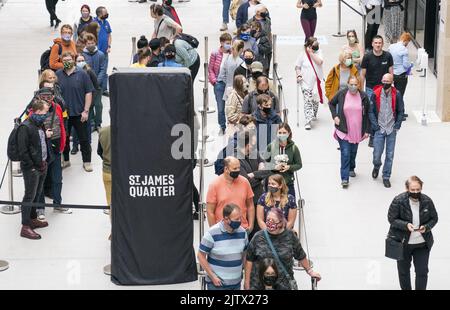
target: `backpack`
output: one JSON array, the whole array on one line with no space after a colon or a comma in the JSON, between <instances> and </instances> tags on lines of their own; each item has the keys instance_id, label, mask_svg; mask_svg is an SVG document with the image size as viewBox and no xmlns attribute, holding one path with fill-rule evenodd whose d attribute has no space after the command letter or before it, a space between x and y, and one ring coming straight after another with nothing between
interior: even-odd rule
<instances>
[{"instance_id":1,"label":"backpack","mask_svg":"<svg viewBox=\"0 0 450 310\"><path fill-rule=\"evenodd\" d=\"M199 44L199 43L198 39L191 35L184 33L182 33L177 36L177 39L181 39L181 40L185 41L194 48L198 48Z\"/></svg>"},{"instance_id":2,"label":"backpack","mask_svg":"<svg viewBox=\"0 0 450 310\"><path fill-rule=\"evenodd\" d=\"M47 69L50 69L50 63L49 65L51 51L53 46L52 45L49 49L43 52L40 58L40 62L41 72ZM58 55L61 55L62 53L62 46L58 43L54 43L57 44L59 46Z\"/></svg>"},{"instance_id":3,"label":"backpack","mask_svg":"<svg viewBox=\"0 0 450 310\"><path fill-rule=\"evenodd\" d=\"M219 153L215 162L214 161L214 166L215 174L220 176L221 175L224 173L224 158L226 157L226 153L227 145L226 147L222 149Z\"/></svg>"},{"instance_id":4,"label":"backpack","mask_svg":"<svg viewBox=\"0 0 450 310\"><path fill-rule=\"evenodd\" d=\"M14 127L8 139L7 151L7 155L10 161L20 161L19 151L18 146L18 130L20 126L27 126L26 123L20 123L20 119L15 119L15 122Z\"/></svg>"}]
</instances>

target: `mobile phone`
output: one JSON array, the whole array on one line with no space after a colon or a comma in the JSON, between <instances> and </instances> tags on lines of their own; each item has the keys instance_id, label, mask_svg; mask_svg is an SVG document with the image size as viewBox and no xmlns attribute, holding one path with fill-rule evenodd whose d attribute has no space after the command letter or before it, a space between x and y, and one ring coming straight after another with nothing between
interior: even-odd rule
<instances>
[{"instance_id":1,"label":"mobile phone","mask_svg":"<svg viewBox=\"0 0 450 310\"><path fill-rule=\"evenodd\" d=\"M420 230L420 226L416 228L414 228L414 231L419 231Z\"/></svg>"}]
</instances>

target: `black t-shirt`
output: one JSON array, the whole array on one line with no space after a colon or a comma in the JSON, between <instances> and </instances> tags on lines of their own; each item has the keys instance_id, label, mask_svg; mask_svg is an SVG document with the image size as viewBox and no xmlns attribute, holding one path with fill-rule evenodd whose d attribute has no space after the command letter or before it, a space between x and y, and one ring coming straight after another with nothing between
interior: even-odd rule
<instances>
[{"instance_id":1,"label":"black t-shirt","mask_svg":"<svg viewBox=\"0 0 450 310\"><path fill-rule=\"evenodd\" d=\"M392 56L389 52L383 51L382 55L378 56L374 55L373 51L364 55L361 65L361 68L366 69L366 87L372 88L377 85L381 84L383 75L389 73L389 69L393 64L393 60Z\"/></svg>"},{"instance_id":2,"label":"black t-shirt","mask_svg":"<svg viewBox=\"0 0 450 310\"><path fill-rule=\"evenodd\" d=\"M317 15L316 8L313 7L313 5L317 3L318 0L302 0L303 4L307 4L309 5L309 9L302 9L301 14L301 19L303 19L312 20L317 19Z\"/></svg>"}]
</instances>

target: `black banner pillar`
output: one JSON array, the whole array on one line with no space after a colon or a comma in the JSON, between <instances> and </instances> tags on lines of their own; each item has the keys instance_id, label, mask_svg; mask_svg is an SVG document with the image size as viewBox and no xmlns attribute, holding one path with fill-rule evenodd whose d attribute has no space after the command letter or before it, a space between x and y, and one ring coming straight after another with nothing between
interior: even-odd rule
<instances>
[{"instance_id":1,"label":"black banner pillar","mask_svg":"<svg viewBox=\"0 0 450 310\"><path fill-rule=\"evenodd\" d=\"M189 70L182 68L149 68L147 69L127 69L119 70L110 77L112 160L112 239L111 279L114 283L122 285L150 285L183 283L197 280L197 272L193 242L192 201L193 175L192 171L194 111L192 81Z\"/></svg>"}]
</instances>

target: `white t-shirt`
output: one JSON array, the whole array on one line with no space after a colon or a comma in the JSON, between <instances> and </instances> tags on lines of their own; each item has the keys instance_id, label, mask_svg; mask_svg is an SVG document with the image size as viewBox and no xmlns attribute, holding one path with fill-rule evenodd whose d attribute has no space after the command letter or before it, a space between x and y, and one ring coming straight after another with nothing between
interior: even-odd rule
<instances>
[{"instance_id":1,"label":"white t-shirt","mask_svg":"<svg viewBox=\"0 0 450 310\"><path fill-rule=\"evenodd\" d=\"M312 66L305 52L303 55L299 56L296 63L296 67L299 67L302 75L303 79L301 86L308 89L313 90L317 90L317 82L316 75ZM322 87L324 78L322 65L317 65L311 57L311 60L317 73L318 77L321 81ZM322 60L323 58L322 51L319 49L317 54Z\"/></svg>"},{"instance_id":2,"label":"white t-shirt","mask_svg":"<svg viewBox=\"0 0 450 310\"><path fill-rule=\"evenodd\" d=\"M258 9L258 4L254 5L250 3L249 2L248 15L248 20L250 20L256 15L257 7Z\"/></svg>"},{"instance_id":3,"label":"white t-shirt","mask_svg":"<svg viewBox=\"0 0 450 310\"><path fill-rule=\"evenodd\" d=\"M410 198L409 201L411 208L413 216L413 223L414 227L419 227L420 223L420 202L418 201L414 201ZM425 240L420 232L416 231L415 231L411 233L410 238L408 244L416 244L425 243Z\"/></svg>"}]
</instances>

